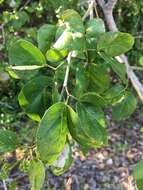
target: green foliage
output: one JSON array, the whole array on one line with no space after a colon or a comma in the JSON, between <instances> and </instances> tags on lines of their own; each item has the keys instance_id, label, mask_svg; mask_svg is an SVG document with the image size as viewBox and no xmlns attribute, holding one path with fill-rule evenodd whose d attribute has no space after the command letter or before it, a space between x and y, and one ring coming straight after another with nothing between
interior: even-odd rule
<instances>
[{"instance_id":1,"label":"green foliage","mask_svg":"<svg viewBox=\"0 0 143 190\"><path fill-rule=\"evenodd\" d=\"M103 51L104 52L110 56L117 56L126 52L131 49L134 43L134 39L130 34L118 32L106 32L108 33L104 33L100 38L98 42L97 48L99 51Z\"/></svg>"},{"instance_id":2,"label":"green foliage","mask_svg":"<svg viewBox=\"0 0 143 190\"><path fill-rule=\"evenodd\" d=\"M91 148L97 148L108 144L108 134L106 130L106 120L105 118L106 110L113 109L113 119L120 120L128 117L135 111L137 100L128 88L128 81L126 77L125 66L113 58L130 50L134 43L134 39L130 34L118 32L106 32L104 22L101 18L88 20L83 22L79 13L72 9L66 9L75 7L77 0L67 1L64 0L56 1L47 0L40 3L30 1L30 5L22 11L15 11L21 5L17 2L11 15L4 11L5 16L4 19L13 35L17 31L25 37L22 39L16 38L7 42L9 59L9 65L7 69L11 76L17 79L23 79L18 83L21 89L18 99L20 105L26 114L33 120L39 123L38 129L34 126L37 134L33 141L27 141L30 145L28 152L31 151L30 162L24 171L28 171L32 190L38 190L42 188L45 176L45 171L43 163L49 166L49 169L56 175L60 175L69 169L72 163L72 154L71 143L76 142L84 153ZM20 145L15 134L11 131L1 129L0 134L0 148L1 152L13 151ZM36 17L37 25L39 29L32 27L26 29L22 27L27 23L32 26L31 19L31 15ZM54 11L56 11L58 22L57 22ZM18 15L18 20L13 18ZM48 24L42 24L47 22L48 16ZM116 82L114 82L113 78L116 78ZM31 142L33 147L31 149Z\"/></svg>"},{"instance_id":3,"label":"green foliage","mask_svg":"<svg viewBox=\"0 0 143 190\"><path fill-rule=\"evenodd\" d=\"M17 137L16 133L15 133L12 131L8 130L0 129L0 153L9 152L14 151L19 145L19 141Z\"/></svg>"},{"instance_id":4,"label":"green foliage","mask_svg":"<svg viewBox=\"0 0 143 190\"><path fill-rule=\"evenodd\" d=\"M140 160L134 168L133 175L137 185L138 189L139 190L141 190L143 187L143 160L141 160L141 162Z\"/></svg>"},{"instance_id":5,"label":"green foliage","mask_svg":"<svg viewBox=\"0 0 143 190\"><path fill-rule=\"evenodd\" d=\"M41 159L45 162L47 162L49 165L53 163L59 156L64 147L66 142L67 130L67 123L66 108L64 103L57 103L53 105L45 112L45 113L41 121L37 134L37 150Z\"/></svg>"},{"instance_id":6,"label":"green foliage","mask_svg":"<svg viewBox=\"0 0 143 190\"><path fill-rule=\"evenodd\" d=\"M43 163L39 160L32 160L29 167L29 178L31 186L31 190L40 190L42 187L44 182L45 176L45 169Z\"/></svg>"}]
</instances>

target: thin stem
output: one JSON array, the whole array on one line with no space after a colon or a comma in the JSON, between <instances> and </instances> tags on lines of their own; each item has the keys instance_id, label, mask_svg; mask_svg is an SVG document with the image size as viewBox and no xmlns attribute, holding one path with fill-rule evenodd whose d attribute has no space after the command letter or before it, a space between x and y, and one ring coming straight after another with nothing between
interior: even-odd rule
<instances>
[{"instance_id":1,"label":"thin stem","mask_svg":"<svg viewBox=\"0 0 143 190\"><path fill-rule=\"evenodd\" d=\"M94 0L90 0L92 1L90 2L87 10L84 15L82 19L84 21L90 14L90 18L93 17L93 12Z\"/></svg>"},{"instance_id":2,"label":"thin stem","mask_svg":"<svg viewBox=\"0 0 143 190\"><path fill-rule=\"evenodd\" d=\"M97 4L95 0L94 7L95 13L97 18L99 18L99 15L97 9Z\"/></svg>"},{"instance_id":3,"label":"thin stem","mask_svg":"<svg viewBox=\"0 0 143 190\"><path fill-rule=\"evenodd\" d=\"M61 101L64 94L65 89L67 92L67 86L69 75L71 61L72 53L71 51L68 55L67 60L67 66L64 80L62 89L61 94L59 100L60 101ZM68 94L67 93L67 95L68 95Z\"/></svg>"},{"instance_id":4,"label":"thin stem","mask_svg":"<svg viewBox=\"0 0 143 190\"><path fill-rule=\"evenodd\" d=\"M3 44L4 46L6 42L5 35L4 24L2 24L1 26L0 24L0 28L2 32Z\"/></svg>"},{"instance_id":5,"label":"thin stem","mask_svg":"<svg viewBox=\"0 0 143 190\"><path fill-rule=\"evenodd\" d=\"M134 66L130 67L134 70L138 70L143 71L143 67Z\"/></svg>"},{"instance_id":6,"label":"thin stem","mask_svg":"<svg viewBox=\"0 0 143 190\"><path fill-rule=\"evenodd\" d=\"M8 190L6 184L5 180L3 180L3 184L4 190Z\"/></svg>"}]
</instances>

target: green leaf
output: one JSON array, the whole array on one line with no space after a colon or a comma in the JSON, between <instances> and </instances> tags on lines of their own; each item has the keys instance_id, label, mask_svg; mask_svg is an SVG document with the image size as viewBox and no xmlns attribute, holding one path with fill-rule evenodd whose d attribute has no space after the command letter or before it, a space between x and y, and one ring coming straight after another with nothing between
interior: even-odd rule
<instances>
[{"instance_id":1,"label":"green leaf","mask_svg":"<svg viewBox=\"0 0 143 190\"><path fill-rule=\"evenodd\" d=\"M32 160L29 167L29 178L31 186L31 190L40 190L42 187L44 183L45 175L45 169L43 163L39 160Z\"/></svg>"},{"instance_id":2,"label":"green leaf","mask_svg":"<svg viewBox=\"0 0 143 190\"><path fill-rule=\"evenodd\" d=\"M61 61L62 59L68 55L68 51L64 50L58 51L60 50L55 49L51 49L46 52L46 57L49 62L53 62L52 63Z\"/></svg>"},{"instance_id":3,"label":"green leaf","mask_svg":"<svg viewBox=\"0 0 143 190\"><path fill-rule=\"evenodd\" d=\"M18 96L19 103L20 105L24 110L29 117L34 120L39 121L41 120L41 118L43 115L49 104L48 99L48 87L51 86L51 79L48 78L50 77L40 76L33 79L23 86L23 87Z\"/></svg>"},{"instance_id":4,"label":"green leaf","mask_svg":"<svg viewBox=\"0 0 143 190\"><path fill-rule=\"evenodd\" d=\"M133 173L133 177L134 175L135 180L143 179L143 160L140 160L136 165L134 168Z\"/></svg>"},{"instance_id":5,"label":"green leaf","mask_svg":"<svg viewBox=\"0 0 143 190\"><path fill-rule=\"evenodd\" d=\"M17 137L16 133L15 133L12 131L8 130L0 129L0 153L10 152L15 150L19 144L19 141Z\"/></svg>"},{"instance_id":6,"label":"green leaf","mask_svg":"<svg viewBox=\"0 0 143 190\"><path fill-rule=\"evenodd\" d=\"M90 65L87 72L88 72L89 89L89 90L93 92L94 90L97 93L101 93L108 89L110 86L110 80L111 82L110 76L107 71L104 67L103 65L97 65L91 64L93 65Z\"/></svg>"},{"instance_id":7,"label":"green leaf","mask_svg":"<svg viewBox=\"0 0 143 190\"><path fill-rule=\"evenodd\" d=\"M70 46L71 48L71 44L73 40L72 35L72 33L67 31L66 29L57 40L53 46L55 49L60 50L67 50L71 49Z\"/></svg>"},{"instance_id":8,"label":"green leaf","mask_svg":"<svg viewBox=\"0 0 143 190\"><path fill-rule=\"evenodd\" d=\"M117 32L107 32L103 34L102 34L98 42L97 47L98 51L102 51L104 52L108 55L114 57L122 54L130 50L132 47L134 43L134 39L131 35L127 33Z\"/></svg>"},{"instance_id":9,"label":"green leaf","mask_svg":"<svg viewBox=\"0 0 143 190\"><path fill-rule=\"evenodd\" d=\"M84 50L85 48L85 43L86 45L85 38L84 33L85 35L85 30L82 20L81 16L74 10L70 9L69 9L65 11L64 10L63 16L62 14L61 18L66 26L66 29L70 32L72 33L73 41L73 43L71 45L73 50Z\"/></svg>"},{"instance_id":10,"label":"green leaf","mask_svg":"<svg viewBox=\"0 0 143 190\"><path fill-rule=\"evenodd\" d=\"M72 136L81 146L86 147L95 147L93 148L99 147L103 145L107 144L107 131L106 133L105 125L104 114L100 108L96 108L92 106L91 105L78 103L77 106L77 115L72 108L68 107L68 124L69 130Z\"/></svg>"},{"instance_id":11,"label":"green leaf","mask_svg":"<svg viewBox=\"0 0 143 190\"><path fill-rule=\"evenodd\" d=\"M21 39L19 40L18 40L10 46L9 51L9 61L11 66L28 66L26 67L33 65L42 66L47 63L43 55L40 50L31 43L27 41Z\"/></svg>"},{"instance_id":12,"label":"green leaf","mask_svg":"<svg viewBox=\"0 0 143 190\"><path fill-rule=\"evenodd\" d=\"M38 45L38 46L41 51L45 53L48 49L50 49L51 46L53 41L54 41L57 27L54 25L48 24L44 24L43 27L42 25L38 31L37 37Z\"/></svg>"},{"instance_id":13,"label":"green leaf","mask_svg":"<svg viewBox=\"0 0 143 190\"><path fill-rule=\"evenodd\" d=\"M98 94L94 92L89 92L84 94L80 97L79 101L82 102L89 103L95 106L104 107L106 104L106 102L104 98Z\"/></svg>"},{"instance_id":14,"label":"green leaf","mask_svg":"<svg viewBox=\"0 0 143 190\"><path fill-rule=\"evenodd\" d=\"M86 27L86 33L87 37L95 37L95 38L99 37L99 35L105 32L105 28L104 21L102 19L98 18L96 19L92 19L87 22Z\"/></svg>"},{"instance_id":15,"label":"green leaf","mask_svg":"<svg viewBox=\"0 0 143 190\"><path fill-rule=\"evenodd\" d=\"M45 113L41 121L37 134L37 150L42 160L50 165L51 164L57 159L63 150L66 142L67 130L67 117L66 108L64 103L57 103L53 105L45 112Z\"/></svg>"},{"instance_id":16,"label":"green leaf","mask_svg":"<svg viewBox=\"0 0 143 190\"><path fill-rule=\"evenodd\" d=\"M89 82L87 78L88 76L87 77L87 72L85 68L84 69L83 65L79 64L76 64L76 82L74 92L75 96L79 97L80 96L85 92L86 92Z\"/></svg>"},{"instance_id":17,"label":"green leaf","mask_svg":"<svg viewBox=\"0 0 143 190\"><path fill-rule=\"evenodd\" d=\"M105 53L100 53L101 57L106 61L106 64L110 64L109 65L112 69L120 78L125 84L127 83L126 74L126 69L125 64L120 63L116 60L113 58L109 56L104 54Z\"/></svg>"},{"instance_id":18,"label":"green leaf","mask_svg":"<svg viewBox=\"0 0 143 190\"><path fill-rule=\"evenodd\" d=\"M54 175L58 176L62 174L68 170L71 165L73 160L72 155L72 151L70 145L67 143L64 148L62 152L56 161L52 164L51 169Z\"/></svg>"},{"instance_id":19,"label":"green leaf","mask_svg":"<svg viewBox=\"0 0 143 190\"><path fill-rule=\"evenodd\" d=\"M70 9L69 9L65 11L64 10L63 16L62 14L61 18L66 25L66 26L69 30L70 31L75 32L84 33L85 31L81 16L74 10Z\"/></svg>"},{"instance_id":20,"label":"green leaf","mask_svg":"<svg viewBox=\"0 0 143 190\"><path fill-rule=\"evenodd\" d=\"M137 189L140 190L142 190L143 188L143 178L141 179L136 180Z\"/></svg>"},{"instance_id":21,"label":"green leaf","mask_svg":"<svg viewBox=\"0 0 143 190\"><path fill-rule=\"evenodd\" d=\"M137 103L137 101L133 94L130 92L126 92L126 93L121 99L113 108L113 110L112 115L115 120L121 120L127 118L135 111Z\"/></svg>"},{"instance_id":22,"label":"green leaf","mask_svg":"<svg viewBox=\"0 0 143 190\"><path fill-rule=\"evenodd\" d=\"M110 88L106 91L104 92L103 96L107 103L108 101L108 103L113 105L119 102L121 98L125 95L125 88L122 86L117 84L117 85Z\"/></svg>"}]
</instances>

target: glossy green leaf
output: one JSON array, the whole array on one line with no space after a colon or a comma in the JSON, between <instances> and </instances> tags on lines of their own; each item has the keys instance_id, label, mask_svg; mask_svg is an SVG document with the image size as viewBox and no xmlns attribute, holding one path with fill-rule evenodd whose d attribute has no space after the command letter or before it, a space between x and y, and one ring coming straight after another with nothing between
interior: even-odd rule
<instances>
[{"instance_id":1,"label":"glossy green leaf","mask_svg":"<svg viewBox=\"0 0 143 190\"><path fill-rule=\"evenodd\" d=\"M131 35L127 33L117 32L107 32L103 34L102 35L99 40L97 46L98 51L102 51L106 53L108 55L113 57L116 56L120 55L130 50L132 47L134 43L134 39Z\"/></svg>"},{"instance_id":2,"label":"glossy green leaf","mask_svg":"<svg viewBox=\"0 0 143 190\"><path fill-rule=\"evenodd\" d=\"M54 41L57 27L55 25L49 24L44 24L43 27L42 25L38 31L37 37L38 45L39 49L43 52L45 53L48 49L50 49L51 46L53 41Z\"/></svg>"},{"instance_id":3,"label":"glossy green leaf","mask_svg":"<svg viewBox=\"0 0 143 190\"><path fill-rule=\"evenodd\" d=\"M40 190L42 187L44 183L45 175L45 169L43 163L39 160L32 160L29 167L29 173L28 171L29 177L29 178L31 186L31 190Z\"/></svg>"},{"instance_id":4,"label":"glossy green leaf","mask_svg":"<svg viewBox=\"0 0 143 190\"><path fill-rule=\"evenodd\" d=\"M47 63L43 55L39 49L31 43L22 39L21 39L19 40L18 40L10 46L9 51L9 62L11 66L27 66L27 67L32 65L36 65L41 66Z\"/></svg>"},{"instance_id":5,"label":"glossy green leaf","mask_svg":"<svg viewBox=\"0 0 143 190\"><path fill-rule=\"evenodd\" d=\"M84 50L85 48L85 40L84 33L85 35L85 30L82 20L81 16L74 10L70 9L69 9L65 11L64 10L63 16L62 14L61 18L65 24L66 25L66 29L70 32L72 33L73 41L73 43L71 45L73 50Z\"/></svg>"},{"instance_id":6,"label":"glossy green leaf","mask_svg":"<svg viewBox=\"0 0 143 190\"><path fill-rule=\"evenodd\" d=\"M112 114L113 118L117 120L121 120L127 118L135 111L137 103L137 101L133 94L130 92L126 92L126 93L117 104L113 107L113 111Z\"/></svg>"},{"instance_id":7,"label":"glossy green leaf","mask_svg":"<svg viewBox=\"0 0 143 190\"><path fill-rule=\"evenodd\" d=\"M61 61L62 59L68 55L68 51L64 50L58 51L60 50L55 49L51 49L46 52L46 57L49 62L53 62L52 63Z\"/></svg>"},{"instance_id":8,"label":"glossy green leaf","mask_svg":"<svg viewBox=\"0 0 143 190\"><path fill-rule=\"evenodd\" d=\"M106 101L103 97L98 94L94 92L89 92L84 94L80 97L79 101L82 102L89 103L95 106L104 107L106 105Z\"/></svg>"},{"instance_id":9,"label":"glossy green leaf","mask_svg":"<svg viewBox=\"0 0 143 190\"><path fill-rule=\"evenodd\" d=\"M72 136L81 146L86 147L95 147L93 148L99 147L103 145L107 144L107 133L105 127L105 125L104 114L100 108L96 108L92 106L91 105L78 103L77 106L77 115L72 108L68 107L68 124L69 130Z\"/></svg>"},{"instance_id":10,"label":"glossy green leaf","mask_svg":"<svg viewBox=\"0 0 143 190\"><path fill-rule=\"evenodd\" d=\"M54 175L58 176L62 174L68 170L71 165L73 160L72 155L72 151L70 145L67 143L64 148L62 152L56 161L52 164L51 169Z\"/></svg>"},{"instance_id":11,"label":"glossy green leaf","mask_svg":"<svg viewBox=\"0 0 143 190\"><path fill-rule=\"evenodd\" d=\"M55 49L60 50L66 50L70 49L71 44L73 40L72 35L72 33L65 30L57 40L53 46Z\"/></svg>"},{"instance_id":12,"label":"glossy green leaf","mask_svg":"<svg viewBox=\"0 0 143 190\"><path fill-rule=\"evenodd\" d=\"M104 21L102 19L98 18L96 19L92 19L87 22L86 27L86 33L87 37L96 37L94 38L99 37L99 35L105 32L105 28Z\"/></svg>"},{"instance_id":13,"label":"glossy green leaf","mask_svg":"<svg viewBox=\"0 0 143 190\"><path fill-rule=\"evenodd\" d=\"M43 115L48 106L48 98L49 100L48 91L47 87L51 86L51 80L48 78L50 77L40 76L33 79L23 86L23 87L18 96L19 103L20 105L24 110L29 117L34 120L39 121L41 120L41 118Z\"/></svg>"},{"instance_id":14,"label":"glossy green leaf","mask_svg":"<svg viewBox=\"0 0 143 190\"><path fill-rule=\"evenodd\" d=\"M0 153L10 152L15 150L19 144L19 141L17 137L16 133L15 133L12 131L8 130L0 129Z\"/></svg>"},{"instance_id":15,"label":"glossy green leaf","mask_svg":"<svg viewBox=\"0 0 143 190\"><path fill-rule=\"evenodd\" d=\"M50 165L56 160L57 160L59 156L63 150L66 142L67 130L67 115L66 108L64 103L57 103L53 105L45 112L45 113L41 121L37 134L37 150L41 159Z\"/></svg>"}]
</instances>

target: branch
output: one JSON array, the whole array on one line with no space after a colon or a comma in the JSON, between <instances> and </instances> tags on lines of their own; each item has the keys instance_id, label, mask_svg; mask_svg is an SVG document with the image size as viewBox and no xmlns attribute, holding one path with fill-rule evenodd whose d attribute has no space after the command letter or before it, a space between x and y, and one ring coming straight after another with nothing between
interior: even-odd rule
<instances>
[{"instance_id":1,"label":"branch","mask_svg":"<svg viewBox=\"0 0 143 190\"><path fill-rule=\"evenodd\" d=\"M107 25L110 31L114 31L114 32L118 31L118 29L115 22L113 15L113 11L115 4L116 6L117 0L108 0L108 4L107 2L106 4L104 0L97 0L97 1L99 5L102 9L104 14ZM142 102L143 102L143 86L134 72L128 61L128 59L126 55L122 55L117 57L118 61L124 63L126 67L126 71L127 75L131 82L139 97Z\"/></svg>"},{"instance_id":2,"label":"branch","mask_svg":"<svg viewBox=\"0 0 143 190\"><path fill-rule=\"evenodd\" d=\"M8 190L6 184L5 180L3 180L3 184L4 190Z\"/></svg>"},{"instance_id":3,"label":"branch","mask_svg":"<svg viewBox=\"0 0 143 190\"><path fill-rule=\"evenodd\" d=\"M64 80L62 89L61 94L59 100L60 101L61 101L64 94L65 89L67 93L68 92L67 87L68 80L69 76L70 66L71 62L72 52L70 52L67 58L67 66ZM67 94L68 96L68 93Z\"/></svg>"}]
</instances>

